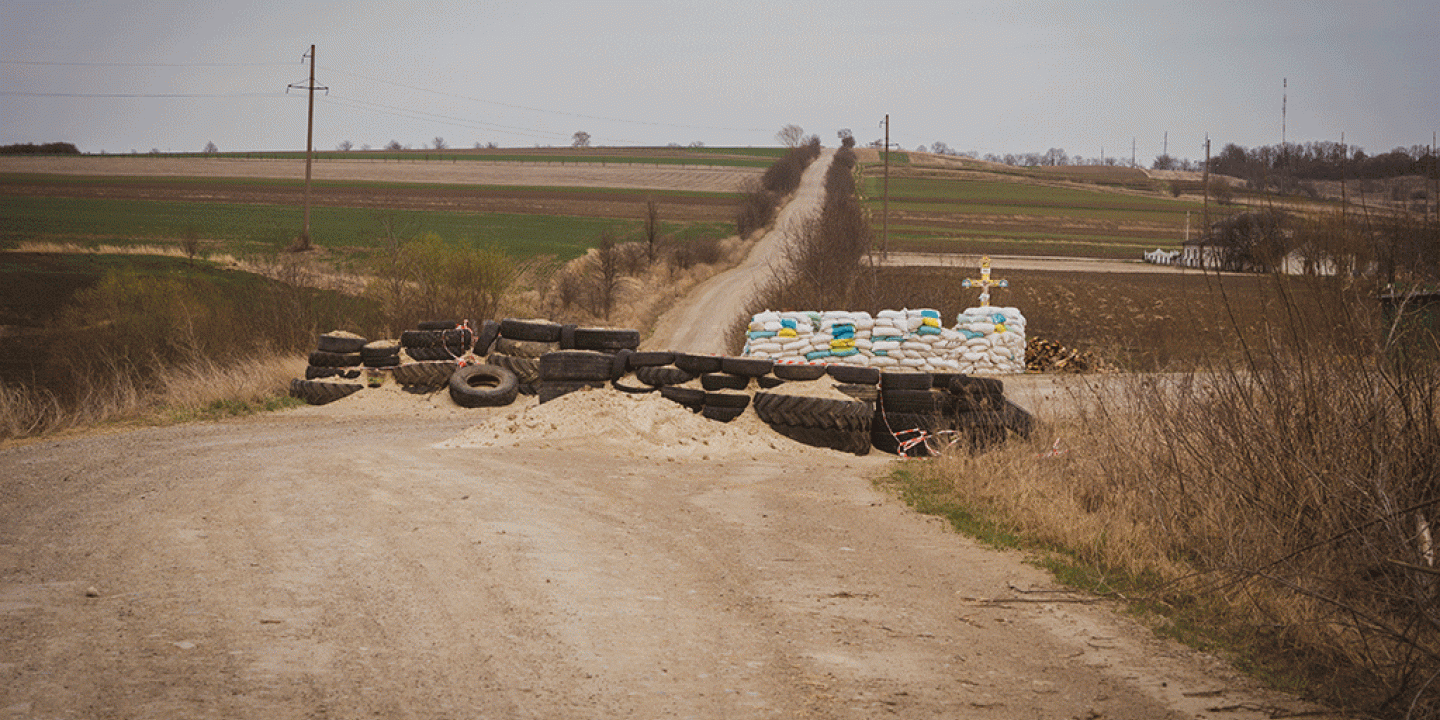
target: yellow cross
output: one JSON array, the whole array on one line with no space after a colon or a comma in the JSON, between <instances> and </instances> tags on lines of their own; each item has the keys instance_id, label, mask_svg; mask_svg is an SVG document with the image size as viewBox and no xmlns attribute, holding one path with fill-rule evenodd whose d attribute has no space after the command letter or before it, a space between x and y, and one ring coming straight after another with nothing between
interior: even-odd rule
<instances>
[{"instance_id":1,"label":"yellow cross","mask_svg":"<svg viewBox=\"0 0 1440 720\"><path fill-rule=\"evenodd\" d=\"M991 279L990 259L987 255L982 258L981 267L981 277L978 281L966 278L962 281L962 287L967 289L978 285L982 291L979 297L981 307L989 307L990 287L1008 288L1008 281L1003 279L995 280Z\"/></svg>"}]
</instances>

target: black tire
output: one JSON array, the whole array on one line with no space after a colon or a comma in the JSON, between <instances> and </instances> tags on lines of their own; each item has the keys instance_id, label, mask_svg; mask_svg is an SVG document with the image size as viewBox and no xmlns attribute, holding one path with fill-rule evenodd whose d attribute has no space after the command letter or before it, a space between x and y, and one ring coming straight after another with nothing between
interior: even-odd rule
<instances>
[{"instance_id":1,"label":"black tire","mask_svg":"<svg viewBox=\"0 0 1440 720\"><path fill-rule=\"evenodd\" d=\"M929 391L933 385L933 377L930 373L920 372L881 372L879 386L884 390Z\"/></svg>"},{"instance_id":2,"label":"black tire","mask_svg":"<svg viewBox=\"0 0 1440 720\"><path fill-rule=\"evenodd\" d=\"M448 385L451 398L458 405L469 408L502 406L511 404L515 400L518 390L517 377L507 369L493 365L481 364L458 368L449 378Z\"/></svg>"},{"instance_id":3,"label":"black tire","mask_svg":"<svg viewBox=\"0 0 1440 720\"><path fill-rule=\"evenodd\" d=\"M869 454L872 448L870 433L866 431L843 431L832 428L824 428L771 424L771 428L778 433L799 443L811 446L832 449L861 456Z\"/></svg>"},{"instance_id":4,"label":"black tire","mask_svg":"<svg viewBox=\"0 0 1440 720\"><path fill-rule=\"evenodd\" d=\"M523 358L497 353L491 353L486 360L487 364L503 368L515 375L522 389L539 381L538 359Z\"/></svg>"},{"instance_id":5,"label":"black tire","mask_svg":"<svg viewBox=\"0 0 1440 720\"><path fill-rule=\"evenodd\" d=\"M874 411L869 402L784 394L761 391L755 394L754 405L756 413L762 421L774 425L799 426L847 431L870 431Z\"/></svg>"},{"instance_id":6,"label":"black tire","mask_svg":"<svg viewBox=\"0 0 1440 720\"><path fill-rule=\"evenodd\" d=\"M762 389L773 389L785 384L787 380L771 375L768 375L755 378L756 384Z\"/></svg>"},{"instance_id":7,"label":"black tire","mask_svg":"<svg viewBox=\"0 0 1440 720\"><path fill-rule=\"evenodd\" d=\"M995 390L999 382L986 378L960 377L951 381L949 389L956 412L965 412L1002 411L1006 401L1002 393Z\"/></svg>"},{"instance_id":8,"label":"black tire","mask_svg":"<svg viewBox=\"0 0 1440 720\"><path fill-rule=\"evenodd\" d=\"M646 385L634 385L623 382L621 378L615 378L610 383L611 387L621 392L632 394L640 394L653 393L662 388Z\"/></svg>"},{"instance_id":9,"label":"black tire","mask_svg":"<svg viewBox=\"0 0 1440 720\"><path fill-rule=\"evenodd\" d=\"M963 373L943 372L931 373L932 377L932 388L944 391L948 391L953 380L960 377L965 377Z\"/></svg>"},{"instance_id":10,"label":"black tire","mask_svg":"<svg viewBox=\"0 0 1440 720\"><path fill-rule=\"evenodd\" d=\"M306 370L305 379L309 380L320 379L331 377L336 377L346 379L355 379L361 376L361 371L357 369L353 369L329 367L307 366Z\"/></svg>"},{"instance_id":11,"label":"black tire","mask_svg":"<svg viewBox=\"0 0 1440 720\"><path fill-rule=\"evenodd\" d=\"M726 373L748 377L757 377L770 374L774 366L773 360L759 358L739 357L722 357L721 362L721 370Z\"/></svg>"},{"instance_id":12,"label":"black tire","mask_svg":"<svg viewBox=\"0 0 1440 720\"><path fill-rule=\"evenodd\" d=\"M317 350L311 353L308 358L310 366L343 368L360 366L364 360L360 353L336 353Z\"/></svg>"},{"instance_id":13,"label":"black tire","mask_svg":"<svg viewBox=\"0 0 1440 720\"><path fill-rule=\"evenodd\" d=\"M880 380L881 373L879 369L874 367L838 364L831 364L826 366L828 374L838 382L843 383L877 385Z\"/></svg>"},{"instance_id":14,"label":"black tire","mask_svg":"<svg viewBox=\"0 0 1440 720\"><path fill-rule=\"evenodd\" d=\"M727 423L730 422L744 414L745 408L722 407L712 406L707 404L702 407L700 413L703 417L715 421Z\"/></svg>"},{"instance_id":15,"label":"black tire","mask_svg":"<svg viewBox=\"0 0 1440 720\"><path fill-rule=\"evenodd\" d=\"M337 332L333 332L320 335L317 340L317 350L332 353L358 353L367 343L367 339L351 334L341 334Z\"/></svg>"},{"instance_id":16,"label":"black tire","mask_svg":"<svg viewBox=\"0 0 1440 720\"><path fill-rule=\"evenodd\" d=\"M486 355L498 336L500 325L497 321L491 320L486 320L481 323L480 329L476 334L475 342L472 347L473 351L476 355Z\"/></svg>"},{"instance_id":17,"label":"black tire","mask_svg":"<svg viewBox=\"0 0 1440 720\"><path fill-rule=\"evenodd\" d=\"M586 381L552 380L546 380L539 383L537 387L537 393L540 404L545 403L567 394L589 388L605 388L604 382Z\"/></svg>"},{"instance_id":18,"label":"black tire","mask_svg":"<svg viewBox=\"0 0 1440 720\"><path fill-rule=\"evenodd\" d=\"M659 392L661 396L685 407L693 412L699 412L704 405L705 391L694 388L686 388L671 386L659 387Z\"/></svg>"},{"instance_id":19,"label":"black tire","mask_svg":"<svg viewBox=\"0 0 1440 720\"><path fill-rule=\"evenodd\" d=\"M672 364L696 376L708 373L721 372L722 360L721 356L680 353L676 353Z\"/></svg>"},{"instance_id":20,"label":"black tire","mask_svg":"<svg viewBox=\"0 0 1440 720\"><path fill-rule=\"evenodd\" d=\"M751 404L751 396L742 393L714 392L706 391L703 402L706 407L736 408L743 410Z\"/></svg>"},{"instance_id":21,"label":"black tire","mask_svg":"<svg viewBox=\"0 0 1440 720\"><path fill-rule=\"evenodd\" d=\"M363 359L368 360L373 358L394 357L398 356L401 348L398 340L392 339L385 339L370 342L363 346L359 351Z\"/></svg>"},{"instance_id":22,"label":"black tire","mask_svg":"<svg viewBox=\"0 0 1440 720\"><path fill-rule=\"evenodd\" d=\"M562 326L556 323L540 320L524 320L512 318L507 318L500 321L499 335L504 338L523 341L549 343L558 343L561 338Z\"/></svg>"},{"instance_id":23,"label":"black tire","mask_svg":"<svg viewBox=\"0 0 1440 720\"><path fill-rule=\"evenodd\" d=\"M701 385L706 391L726 390L744 390L748 388L751 378L746 376L734 375L723 373L710 373L700 376Z\"/></svg>"},{"instance_id":24,"label":"black tire","mask_svg":"<svg viewBox=\"0 0 1440 720\"><path fill-rule=\"evenodd\" d=\"M561 350L567 350L576 349L574 337L578 325L572 324L562 324L559 342L559 346Z\"/></svg>"},{"instance_id":25,"label":"black tire","mask_svg":"<svg viewBox=\"0 0 1440 720\"><path fill-rule=\"evenodd\" d=\"M455 320L432 320L419 322L416 327L420 330L448 330L457 328L462 324L462 320L457 319Z\"/></svg>"},{"instance_id":26,"label":"black tire","mask_svg":"<svg viewBox=\"0 0 1440 720\"><path fill-rule=\"evenodd\" d=\"M363 361L364 366L368 368L388 368L400 365L400 358L398 352L391 355L378 356L367 358Z\"/></svg>"},{"instance_id":27,"label":"black tire","mask_svg":"<svg viewBox=\"0 0 1440 720\"><path fill-rule=\"evenodd\" d=\"M817 364L779 363L774 366L772 372L775 377L792 381L810 381L817 380L826 375L827 371L825 365Z\"/></svg>"},{"instance_id":28,"label":"black tire","mask_svg":"<svg viewBox=\"0 0 1440 720\"><path fill-rule=\"evenodd\" d=\"M454 362L446 361L430 361L401 364L394 367L390 374L397 383L403 386L430 388L440 388L447 384L451 375L456 371L457 367Z\"/></svg>"},{"instance_id":29,"label":"black tire","mask_svg":"<svg viewBox=\"0 0 1440 720\"><path fill-rule=\"evenodd\" d=\"M668 351L647 351L643 352L636 352L631 355L629 361L629 366L632 370L644 367L662 366L672 364L675 359L675 353Z\"/></svg>"},{"instance_id":30,"label":"black tire","mask_svg":"<svg viewBox=\"0 0 1440 720\"><path fill-rule=\"evenodd\" d=\"M777 432L802 444L833 449L860 455L869 454L871 447L870 435L873 412L871 404L867 402L800 396L760 391L756 393L753 403L757 416Z\"/></svg>"},{"instance_id":31,"label":"black tire","mask_svg":"<svg viewBox=\"0 0 1440 720\"><path fill-rule=\"evenodd\" d=\"M629 370L629 358L635 351L628 349L621 349L612 356L612 362L610 378L613 381L619 381Z\"/></svg>"},{"instance_id":32,"label":"black tire","mask_svg":"<svg viewBox=\"0 0 1440 720\"><path fill-rule=\"evenodd\" d=\"M406 348L414 348L445 347L469 349L474 340L473 333L467 328L443 330L408 330L403 332L400 339L400 344Z\"/></svg>"},{"instance_id":33,"label":"black tire","mask_svg":"<svg viewBox=\"0 0 1440 720\"><path fill-rule=\"evenodd\" d=\"M641 382L656 387L678 385L692 380L694 376L676 367L668 365L660 366L643 366L635 368L635 376ZM635 356L631 356L632 364Z\"/></svg>"},{"instance_id":34,"label":"black tire","mask_svg":"<svg viewBox=\"0 0 1440 720\"><path fill-rule=\"evenodd\" d=\"M465 353L464 349L456 347L442 346L438 347L410 347L405 349L405 354L412 360L418 362L443 361L451 361L452 363Z\"/></svg>"},{"instance_id":35,"label":"black tire","mask_svg":"<svg viewBox=\"0 0 1440 720\"><path fill-rule=\"evenodd\" d=\"M630 329L589 327L577 327L574 331L574 345L576 349L583 349L614 352L621 350L633 350L638 348L641 339L639 330Z\"/></svg>"},{"instance_id":36,"label":"black tire","mask_svg":"<svg viewBox=\"0 0 1440 720\"><path fill-rule=\"evenodd\" d=\"M341 399L357 392L364 388L364 384L330 382L319 380L309 380L295 379L290 382L289 393L292 397L299 398L312 405L323 405Z\"/></svg>"},{"instance_id":37,"label":"black tire","mask_svg":"<svg viewBox=\"0 0 1440 720\"><path fill-rule=\"evenodd\" d=\"M879 394L880 400L886 412L913 414L932 414L943 413L950 409L952 404L947 395L928 389L921 390L905 389L887 389L882 387Z\"/></svg>"},{"instance_id":38,"label":"black tire","mask_svg":"<svg viewBox=\"0 0 1440 720\"><path fill-rule=\"evenodd\" d=\"M538 358L548 353L559 350L559 342L543 342L511 339L501 336L495 340L490 349L491 353L498 353L517 357Z\"/></svg>"},{"instance_id":39,"label":"black tire","mask_svg":"<svg viewBox=\"0 0 1440 720\"><path fill-rule=\"evenodd\" d=\"M545 354L539 359L538 372L540 381L578 381L603 382L610 379L613 365L613 357L607 354L588 350L563 350Z\"/></svg>"}]
</instances>

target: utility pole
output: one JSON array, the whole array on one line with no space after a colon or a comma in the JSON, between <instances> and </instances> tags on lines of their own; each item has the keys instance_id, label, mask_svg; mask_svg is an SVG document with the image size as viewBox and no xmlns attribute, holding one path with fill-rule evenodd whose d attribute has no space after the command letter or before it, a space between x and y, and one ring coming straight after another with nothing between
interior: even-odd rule
<instances>
[{"instance_id":1,"label":"utility pole","mask_svg":"<svg viewBox=\"0 0 1440 720\"><path fill-rule=\"evenodd\" d=\"M1202 184L1204 192L1204 202L1203 209L1204 235L1207 246L1211 230L1209 211L1209 184L1210 140L1207 133L1205 140L1205 163L1203 167Z\"/></svg>"},{"instance_id":2,"label":"utility pole","mask_svg":"<svg viewBox=\"0 0 1440 720\"><path fill-rule=\"evenodd\" d=\"M308 55L302 55L302 62L307 56L310 62L308 82L304 87L308 92L307 139L304 196L303 227L294 249L302 252L311 248L310 231L310 205L313 153L314 94L317 89L328 91L328 87L318 87L315 82L315 45L311 44ZM286 89L299 88L298 84L291 83Z\"/></svg>"},{"instance_id":3,"label":"utility pole","mask_svg":"<svg viewBox=\"0 0 1440 720\"><path fill-rule=\"evenodd\" d=\"M1131 166L1132 168L1136 167L1136 138L1132 137L1132 159Z\"/></svg>"},{"instance_id":4,"label":"utility pole","mask_svg":"<svg viewBox=\"0 0 1440 720\"><path fill-rule=\"evenodd\" d=\"M884 167L882 203L882 246L881 250L882 258L888 260L888 189L890 144L889 135L889 116L887 112L884 119L885 133L883 154L884 158Z\"/></svg>"},{"instance_id":5,"label":"utility pole","mask_svg":"<svg viewBox=\"0 0 1440 720\"><path fill-rule=\"evenodd\" d=\"M1168 131L1165 131L1164 136L1162 148L1162 155L1168 158Z\"/></svg>"}]
</instances>

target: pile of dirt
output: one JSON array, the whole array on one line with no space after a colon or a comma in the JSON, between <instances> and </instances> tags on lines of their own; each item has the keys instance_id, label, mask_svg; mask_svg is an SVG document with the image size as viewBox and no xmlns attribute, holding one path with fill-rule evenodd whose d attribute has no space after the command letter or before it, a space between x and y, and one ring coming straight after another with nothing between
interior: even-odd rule
<instances>
[{"instance_id":1,"label":"pile of dirt","mask_svg":"<svg viewBox=\"0 0 1440 720\"><path fill-rule=\"evenodd\" d=\"M775 433L751 411L728 423L712 422L655 393L628 394L606 389L576 391L541 405L531 397L502 409L477 426L437 446L452 448L481 448L532 445L540 448L577 444L592 448L603 445L615 454L627 457L708 460L775 452L834 457L834 451L801 445Z\"/></svg>"}]
</instances>

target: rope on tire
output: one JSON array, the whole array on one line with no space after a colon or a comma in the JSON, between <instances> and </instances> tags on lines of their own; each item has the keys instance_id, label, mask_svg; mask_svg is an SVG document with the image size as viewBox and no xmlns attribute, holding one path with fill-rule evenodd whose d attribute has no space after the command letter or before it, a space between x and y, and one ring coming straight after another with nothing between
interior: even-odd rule
<instances>
[{"instance_id":1,"label":"rope on tire","mask_svg":"<svg viewBox=\"0 0 1440 720\"><path fill-rule=\"evenodd\" d=\"M906 429L896 432L890 424L882 402L879 404L880 414L885 424L885 429L897 442L897 455L904 460L910 458L909 451L915 448L923 446L930 455L938 455L948 450L962 440L955 430L941 430L937 432L932 432L919 428ZM932 441L945 444L939 446L931 445ZM947 439L942 436L952 436Z\"/></svg>"}]
</instances>

